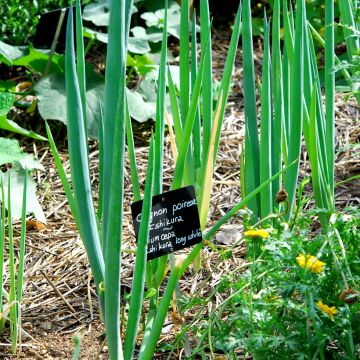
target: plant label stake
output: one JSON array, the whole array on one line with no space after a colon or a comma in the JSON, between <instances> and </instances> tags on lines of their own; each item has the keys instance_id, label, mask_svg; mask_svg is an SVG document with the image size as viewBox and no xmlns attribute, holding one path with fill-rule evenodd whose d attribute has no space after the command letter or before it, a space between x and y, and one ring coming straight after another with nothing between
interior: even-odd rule
<instances>
[{"instance_id":1,"label":"plant label stake","mask_svg":"<svg viewBox=\"0 0 360 360\"><path fill-rule=\"evenodd\" d=\"M202 240L198 210L194 188L192 185L187 187L171 191L152 197L152 205L147 252L147 261L175 251L192 246L201 242ZM141 219L142 201L137 201L131 205L133 219L136 238L138 240Z\"/></svg>"}]
</instances>

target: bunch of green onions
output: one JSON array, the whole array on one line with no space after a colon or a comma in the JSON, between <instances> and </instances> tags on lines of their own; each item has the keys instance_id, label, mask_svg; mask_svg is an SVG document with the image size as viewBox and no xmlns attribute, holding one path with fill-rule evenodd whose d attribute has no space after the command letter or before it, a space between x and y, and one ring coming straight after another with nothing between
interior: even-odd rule
<instances>
[{"instance_id":1,"label":"bunch of green onions","mask_svg":"<svg viewBox=\"0 0 360 360\"><path fill-rule=\"evenodd\" d=\"M211 196L211 180L213 175L220 135L241 26L241 10L240 6L236 17L229 50L220 87L220 97L213 107L211 35L208 1L200 0L201 54L199 65L197 64L196 47L195 15L192 26L191 64L189 57L189 0L182 1L180 52L180 89L176 89L166 62L167 40L167 11L165 10L163 37L158 82L156 124L155 135L150 141L149 158L143 200L140 229L137 243L134 273L124 343L120 331L120 299L125 145L126 137L131 169L132 187L135 201L140 200L141 196L130 117L127 108L125 88L126 60L132 1L110 1L109 38L107 52L103 115L99 120L99 187L98 206L95 210L90 179L87 134L85 66L80 0L76 1L76 57L74 45L73 13L71 9L67 27L66 60L66 80L69 152L71 169L72 189L68 181L48 125L47 130L53 156L75 220L85 247L96 285L101 311L105 324L110 360L132 359L139 339L138 359L152 359L175 289L179 280L191 263L196 259L198 267L203 242L195 246L182 261L173 254L146 262L152 196L163 192L163 166L166 82L168 86L175 132L174 144L178 153L174 173L172 190L187 185L194 185L198 202L201 227L205 228ZM209 240L219 227L281 174L285 168L269 178L256 189L250 193L203 236ZM149 307L146 318L143 309L145 282L150 292ZM159 287L164 286L164 292L160 298ZM145 318L142 330L139 326L141 318Z\"/></svg>"},{"instance_id":2,"label":"bunch of green onions","mask_svg":"<svg viewBox=\"0 0 360 360\"><path fill-rule=\"evenodd\" d=\"M262 79L259 89L261 100L260 123L257 119L258 113L256 103L251 25L250 0L245 0L243 7L243 34L244 92L246 129L244 155L242 159L242 193L247 194L289 163L296 161L296 166L292 167L276 180L268 185L249 205L255 217L263 218L274 211L276 194L282 187L287 191L290 205L287 220L294 212L302 139L303 135L309 158L314 195L317 207L323 210L320 216L321 223L326 228L329 215L334 209L334 100L335 86L334 65L335 61L334 46L334 4L332 0L325 1L325 107L323 106L321 86L311 27L307 20L304 0L296 0L296 18L290 3L290 8L287 1L274 0L272 20L264 19L264 54L262 70ZM283 14L283 26L282 41L280 28L281 10ZM260 138L257 132L260 125ZM270 48L270 33L272 42Z\"/></svg>"}]
</instances>

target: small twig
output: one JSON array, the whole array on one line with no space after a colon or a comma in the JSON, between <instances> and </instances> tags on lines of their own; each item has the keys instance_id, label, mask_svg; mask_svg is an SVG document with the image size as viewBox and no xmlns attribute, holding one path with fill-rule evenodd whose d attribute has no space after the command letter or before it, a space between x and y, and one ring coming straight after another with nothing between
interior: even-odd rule
<instances>
[{"instance_id":1,"label":"small twig","mask_svg":"<svg viewBox=\"0 0 360 360\"><path fill-rule=\"evenodd\" d=\"M27 247L40 251L41 251L48 254L52 255L56 257L60 256L59 255L55 253L45 249L35 246L31 244L26 244Z\"/></svg>"},{"instance_id":2,"label":"small twig","mask_svg":"<svg viewBox=\"0 0 360 360\"><path fill-rule=\"evenodd\" d=\"M106 342L106 338L105 338L100 346L99 350L96 355L95 360L98 360L100 357L100 355L104 347Z\"/></svg>"},{"instance_id":3,"label":"small twig","mask_svg":"<svg viewBox=\"0 0 360 360\"><path fill-rule=\"evenodd\" d=\"M93 307L91 293L91 283L92 275L91 270L89 270L88 275L88 280L87 287L88 299L89 305L90 317L92 321L93 319Z\"/></svg>"},{"instance_id":4,"label":"small twig","mask_svg":"<svg viewBox=\"0 0 360 360\"><path fill-rule=\"evenodd\" d=\"M55 285L49 278L41 269L40 271L41 273L46 279L50 285L56 293L64 302L72 313L75 314L76 314L76 312L74 308L72 306L61 293L57 288ZM74 316L78 321L78 319L74 314Z\"/></svg>"}]
</instances>

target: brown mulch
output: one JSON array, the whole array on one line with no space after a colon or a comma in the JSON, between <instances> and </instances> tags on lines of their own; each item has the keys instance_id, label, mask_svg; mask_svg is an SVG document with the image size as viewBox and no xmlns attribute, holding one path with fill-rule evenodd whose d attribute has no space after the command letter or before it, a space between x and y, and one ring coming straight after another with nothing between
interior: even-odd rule
<instances>
[{"instance_id":1,"label":"brown mulch","mask_svg":"<svg viewBox=\"0 0 360 360\"><path fill-rule=\"evenodd\" d=\"M104 336L104 330L98 315L98 305L85 252L68 207L65 195L47 144L38 142L28 143L27 151L34 152L47 171L34 173L39 187L38 195L47 219L46 229L40 230L29 230L27 236L27 248L23 306L22 311L22 325L24 330L19 358L26 359L71 359L73 350L72 337L79 332L83 337L81 348L81 359L107 359L106 346L102 347ZM224 122L214 178L208 225L212 224L240 200L239 184L240 176L239 162L241 146L244 136L244 120L242 90L242 67L239 47L234 76L232 93L228 100L228 106ZM344 102L340 94L336 102L336 180L341 181L359 173L360 157L354 146L360 139L360 131L358 125L359 109L354 101ZM219 262L219 255L206 247L203 252L203 269L195 275L190 268L181 281L181 289L187 296L207 296L217 284L222 275L244 264L244 247L241 241L230 259ZM134 124L138 166L142 185L147 164L149 125L138 125ZM338 185L336 191L336 205L342 208L351 205L360 206L360 181L356 180ZM132 199L129 164L126 164L126 186L125 199L124 240L126 248L135 248L135 243L130 210ZM228 32L217 31L213 40L215 79L220 78L229 43ZM91 176L95 201L97 200L98 172L98 150L96 141L90 141ZM172 180L173 162L168 135L166 141L164 169L165 173L164 188L168 189ZM64 127L52 124L54 134L60 131L57 137L60 154L65 168L69 174L69 160L65 144L60 141L65 138ZM123 257L123 283L131 286L134 259L132 254L126 252ZM237 236L242 228L240 217L235 216L224 227L232 237L232 241L240 240ZM0 337L0 359L11 359L8 340ZM170 330L162 335L161 342L169 341L174 337L170 326ZM261 69L261 59L259 50L256 54L257 71ZM308 174L306 158L300 175L304 176ZM210 306L215 306L223 300L216 295ZM192 319L195 314L190 312L183 315L188 319ZM228 248L219 243L219 248ZM172 358L179 358L178 354L174 354ZM204 314L211 309L205 308Z\"/></svg>"}]
</instances>

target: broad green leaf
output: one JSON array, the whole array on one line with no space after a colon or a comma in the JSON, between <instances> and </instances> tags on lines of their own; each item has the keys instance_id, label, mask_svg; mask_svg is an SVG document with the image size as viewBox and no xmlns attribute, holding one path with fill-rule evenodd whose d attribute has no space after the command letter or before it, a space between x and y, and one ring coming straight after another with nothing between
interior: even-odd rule
<instances>
[{"instance_id":1,"label":"broad green leaf","mask_svg":"<svg viewBox=\"0 0 360 360\"><path fill-rule=\"evenodd\" d=\"M66 124L67 122L66 100L65 79L63 75L54 73L42 79L35 85L34 90L38 99L38 109L43 119L48 120L58 120ZM91 71L86 71L86 81L87 89L86 93L88 130L90 137L95 138L98 136L98 127L97 120L100 115L100 103L104 93L104 83L102 79Z\"/></svg>"},{"instance_id":2,"label":"broad green leaf","mask_svg":"<svg viewBox=\"0 0 360 360\"><path fill-rule=\"evenodd\" d=\"M147 40L143 38L131 37L129 37L128 42L128 51L135 54L146 54L150 52L151 50L150 46ZM86 28L83 35L89 38L95 39L107 44L108 42L108 35L109 34L100 32L90 29Z\"/></svg>"},{"instance_id":3,"label":"broad green leaf","mask_svg":"<svg viewBox=\"0 0 360 360\"><path fill-rule=\"evenodd\" d=\"M46 138L31 131L25 129L20 126L12 120L7 119L7 114L11 109L15 100L15 96L13 94L0 92L0 128L6 130L18 133L22 135L31 137L38 140L46 140Z\"/></svg>"},{"instance_id":4,"label":"broad green leaf","mask_svg":"<svg viewBox=\"0 0 360 360\"><path fill-rule=\"evenodd\" d=\"M127 56L127 60L126 65L131 74L132 69L133 70L138 74L145 78L148 73L152 72L155 68L154 62L147 56L145 55L136 55L136 53L133 57L132 55L128 53Z\"/></svg>"},{"instance_id":5,"label":"broad green leaf","mask_svg":"<svg viewBox=\"0 0 360 360\"><path fill-rule=\"evenodd\" d=\"M140 26L135 27L130 30L135 38L145 40L156 43L161 41L162 39L162 30L159 29L154 27L149 27L151 28L146 29Z\"/></svg>"},{"instance_id":6,"label":"broad green leaf","mask_svg":"<svg viewBox=\"0 0 360 360\"><path fill-rule=\"evenodd\" d=\"M39 161L35 159L33 155L26 153L21 149L17 140L13 139L4 138L0 138L0 166L6 164L10 164L19 163L23 169L34 170L32 169L40 170L44 170L43 166L39 162Z\"/></svg>"},{"instance_id":7,"label":"broad green leaf","mask_svg":"<svg viewBox=\"0 0 360 360\"><path fill-rule=\"evenodd\" d=\"M48 50L44 50L36 49L31 46L21 46L23 47L9 45L0 41L0 62L2 62L9 66L23 66L37 72L44 73L49 59ZM64 55L53 54L51 60L51 64L48 72L64 72Z\"/></svg>"},{"instance_id":8,"label":"broad green leaf","mask_svg":"<svg viewBox=\"0 0 360 360\"><path fill-rule=\"evenodd\" d=\"M130 113L131 117L140 122L144 122L150 119L154 119L156 114L156 102L146 102L140 93L138 92L127 89L127 99Z\"/></svg>"},{"instance_id":9,"label":"broad green leaf","mask_svg":"<svg viewBox=\"0 0 360 360\"><path fill-rule=\"evenodd\" d=\"M169 5L168 12L168 22L167 33L179 39L180 37L180 16L181 10L179 5L175 1L171 1ZM148 28L155 27L153 28L163 29L165 9L163 8L152 12L146 12L141 15L141 17L145 22Z\"/></svg>"},{"instance_id":10,"label":"broad green leaf","mask_svg":"<svg viewBox=\"0 0 360 360\"><path fill-rule=\"evenodd\" d=\"M54 73L42 79L35 85L34 90L38 98L38 108L41 116L46 120L59 120L65 124L67 123L66 102L65 79L63 75ZM150 76L141 83L138 91L126 89L130 115L134 119L140 122L144 122L151 119L155 119L156 111L156 104L155 102L157 89L155 83ZM87 90L86 94L87 106L87 116L89 136L92 138L98 138L98 121L100 114L100 109L104 96L104 83L103 79L92 72L87 71ZM170 106L168 97L166 97L166 106Z\"/></svg>"},{"instance_id":11,"label":"broad green leaf","mask_svg":"<svg viewBox=\"0 0 360 360\"><path fill-rule=\"evenodd\" d=\"M95 25L100 27L109 25L110 5L110 0L101 0L96 2L89 4L84 7L83 15L83 19L87 21L90 21L95 24ZM137 9L134 5L132 8L132 13L136 13Z\"/></svg>"},{"instance_id":12,"label":"broad green leaf","mask_svg":"<svg viewBox=\"0 0 360 360\"><path fill-rule=\"evenodd\" d=\"M12 92L16 91L16 82L11 80L0 80L0 91L8 91Z\"/></svg>"},{"instance_id":13,"label":"broad green leaf","mask_svg":"<svg viewBox=\"0 0 360 360\"><path fill-rule=\"evenodd\" d=\"M252 21L252 30L253 36L261 36L264 31L264 26L263 19L261 18L253 18Z\"/></svg>"},{"instance_id":14,"label":"broad green leaf","mask_svg":"<svg viewBox=\"0 0 360 360\"><path fill-rule=\"evenodd\" d=\"M96 26L108 26L109 22L109 13L110 1L106 0L105 1L101 1L95 2L91 4L86 5L83 12L83 18L84 20L93 22Z\"/></svg>"},{"instance_id":15,"label":"broad green leaf","mask_svg":"<svg viewBox=\"0 0 360 360\"><path fill-rule=\"evenodd\" d=\"M31 45L27 50L24 56L13 61L12 65L22 66L26 67L34 71L44 74L49 59L48 50L34 49ZM51 62L49 70L49 73L55 72L60 73L64 72L64 55L59 55L55 53L51 58Z\"/></svg>"},{"instance_id":16,"label":"broad green leaf","mask_svg":"<svg viewBox=\"0 0 360 360\"><path fill-rule=\"evenodd\" d=\"M24 176L27 176L27 194L26 198L27 208L27 214L33 214L36 219L43 223L46 223L46 218L36 196L36 184L31 176L27 175L25 170L15 167L10 169L6 172L0 174L1 177L4 184L5 194L5 200L4 202L7 209L8 209L8 175L10 175L11 211L12 219L20 219L22 212L22 206L24 182Z\"/></svg>"},{"instance_id":17,"label":"broad green leaf","mask_svg":"<svg viewBox=\"0 0 360 360\"><path fill-rule=\"evenodd\" d=\"M15 100L15 95L10 93L6 93L0 92L0 116L6 116L7 114L11 109Z\"/></svg>"},{"instance_id":18,"label":"broad green leaf","mask_svg":"<svg viewBox=\"0 0 360 360\"><path fill-rule=\"evenodd\" d=\"M137 54L145 54L150 52L151 50L148 41L147 41L143 39L138 39L134 37L129 37L128 42L128 51Z\"/></svg>"},{"instance_id":19,"label":"broad green leaf","mask_svg":"<svg viewBox=\"0 0 360 360\"><path fill-rule=\"evenodd\" d=\"M21 57L24 55L24 47L14 46L5 43L1 41L0 42L0 60L9 66L12 65L12 61Z\"/></svg>"},{"instance_id":20,"label":"broad green leaf","mask_svg":"<svg viewBox=\"0 0 360 360\"><path fill-rule=\"evenodd\" d=\"M152 72L147 74L146 78L142 81L137 91L127 89L126 91L129 109L131 117L139 122L144 122L151 119L155 120L156 116L156 99L158 91L158 87L157 82L152 77L159 72ZM170 101L169 96L165 95L165 104L169 112L170 106Z\"/></svg>"}]
</instances>

